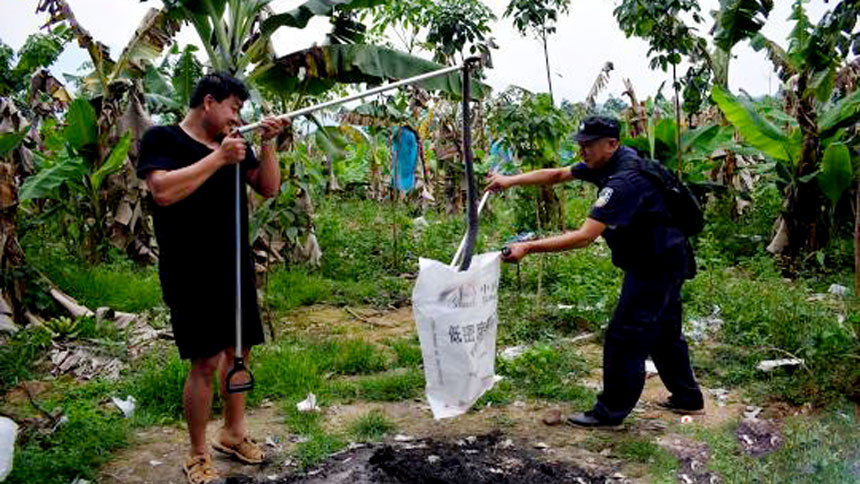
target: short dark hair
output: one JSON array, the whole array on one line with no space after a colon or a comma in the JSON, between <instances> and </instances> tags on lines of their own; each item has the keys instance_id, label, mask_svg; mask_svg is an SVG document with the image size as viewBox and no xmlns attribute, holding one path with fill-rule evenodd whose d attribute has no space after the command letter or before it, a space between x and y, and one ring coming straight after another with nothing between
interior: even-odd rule
<instances>
[{"instance_id":1,"label":"short dark hair","mask_svg":"<svg viewBox=\"0 0 860 484\"><path fill-rule=\"evenodd\" d=\"M216 72L205 75L198 81L193 90L190 98L189 107L193 109L203 104L204 99L206 95L212 95L217 102L220 102L232 95L244 102L249 98L249 93L243 82L223 72Z\"/></svg>"}]
</instances>

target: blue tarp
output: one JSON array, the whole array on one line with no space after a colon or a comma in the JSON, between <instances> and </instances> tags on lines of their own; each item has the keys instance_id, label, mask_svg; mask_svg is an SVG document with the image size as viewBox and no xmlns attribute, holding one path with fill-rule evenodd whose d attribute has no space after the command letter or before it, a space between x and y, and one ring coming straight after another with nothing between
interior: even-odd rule
<instances>
[{"instance_id":1,"label":"blue tarp","mask_svg":"<svg viewBox=\"0 0 860 484\"><path fill-rule=\"evenodd\" d=\"M394 178L396 188L401 191L408 192L415 186L415 168L418 156L418 137L416 132L409 127L406 126L398 128L393 128L392 139L394 155L392 158L396 161L397 172Z\"/></svg>"}]
</instances>

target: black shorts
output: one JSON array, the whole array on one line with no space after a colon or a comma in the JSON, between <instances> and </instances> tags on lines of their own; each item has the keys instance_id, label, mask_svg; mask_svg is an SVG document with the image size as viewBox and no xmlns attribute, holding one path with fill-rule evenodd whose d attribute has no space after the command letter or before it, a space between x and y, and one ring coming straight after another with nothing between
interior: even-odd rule
<instances>
[{"instance_id":1,"label":"black shorts","mask_svg":"<svg viewBox=\"0 0 860 484\"><path fill-rule=\"evenodd\" d=\"M199 359L212 357L229 348L235 346L236 327L235 322L235 311L225 310L224 306L215 310L207 310L204 304L197 307L189 305L184 305L180 307L171 307L171 324L181 359ZM243 301L242 336L242 345L244 349L264 342L264 334L258 305L255 298L250 301Z\"/></svg>"}]
</instances>

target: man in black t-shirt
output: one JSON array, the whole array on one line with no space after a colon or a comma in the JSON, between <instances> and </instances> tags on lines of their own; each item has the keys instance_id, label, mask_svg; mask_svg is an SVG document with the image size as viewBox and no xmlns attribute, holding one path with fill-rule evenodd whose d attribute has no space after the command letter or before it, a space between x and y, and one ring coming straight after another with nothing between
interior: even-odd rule
<instances>
[{"instance_id":1,"label":"man in black t-shirt","mask_svg":"<svg viewBox=\"0 0 860 484\"><path fill-rule=\"evenodd\" d=\"M681 333L681 285L691 273L689 245L678 224L674 221L658 186L638 169L641 159L633 149L619 145L619 124L612 118L592 117L586 119L577 137L583 162L568 168L546 169L513 176L494 175L489 179L488 190L496 191L519 185L546 185L577 179L595 184L600 190L589 216L580 228L558 236L510 245L510 254L503 258L508 262L517 262L530 253L561 251L589 246L599 235L604 238L611 251L613 264L626 271L620 297L605 335L603 361L603 389L593 410L567 418L569 424L587 427L619 425L637 403L645 382L645 359L651 356L671 397L660 406L679 413L702 413L703 398L691 370L687 345Z\"/></svg>"},{"instance_id":2,"label":"man in black t-shirt","mask_svg":"<svg viewBox=\"0 0 860 484\"><path fill-rule=\"evenodd\" d=\"M159 273L164 300L171 311L171 323L181 358L191 360L191 368L184 387L183 404L191 442L191 454L182 467L190 483L197 484L216 482L219 477L211 462L205 439L205 432L211 409L213 374L219 371L221 392L225 400L224 425L211 446L249 465L263 462L263 451L247 435L244 422L244 395L225 393L225 377L232 364L235 344L236 288L236 196L240 202L241 264L243 349L247 360L250 347L264 341L255 288L253 267L248 238L248 211L246 182L264 197L274 197L280 189L280 169L274 140L287 123L273 118L264 119L259 161L240 135L230 132L240 125L240 110L249 93L241 82L225 74L216 73L203 76L192 93L189 112L179 125L152 127L141 139L137 175L146 180L154 204L153 219L159 250ZM243 188L236 194L235 172L237 168L241 170Z\"/></svg>"}]
</instances>

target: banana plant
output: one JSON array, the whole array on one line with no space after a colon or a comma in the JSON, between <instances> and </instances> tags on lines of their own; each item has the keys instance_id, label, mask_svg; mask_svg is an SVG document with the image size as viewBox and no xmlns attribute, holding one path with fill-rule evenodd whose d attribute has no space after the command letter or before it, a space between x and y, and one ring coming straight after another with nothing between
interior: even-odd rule
<instances>
[{"instance_id":1,"label":"banana plant","mask_svg":"<svg viewBox=\"0 0 860 484\"><path fill-rule=\"evenodd\" d=\"M86 111L87 122L92 111L96 118L94 142L85 146L72 146L74 154L69 157L73 159L82 156L86 159L86 168L93 175L110 162L120 163L120 170L109 165L104 172L117 174L99 181L99 189L109 193L87 197L99 201L104 200L109 205L97 207L99 213L113 217L99 216L96 223L109 223L111 227L100 227L94 231L100 239L102 234L111 234L111 244L127 250L135 256L143 255L152 260L154 256L150 249L152 235L147 224L136 222L141 219L132 214L143 212L145 195L136 179L132 162L137 156L137 141L151 124L145 101L143 80L148 69L172 42L181 25L181 21L171 16L166 8L148 10L131 39L117 58L112 57L107 47L93 37L79 21L66 0L39 0L37 10L49 15L47 26L66 25L82 48L88 51L93 71L73 79L78 82L78 95L81 100L90 99L93 110L87 109L79 102L70 114L77 116ZM112 158L112 154L126 151L129 160ZM127 133L131 133L128 150L123 150ZM58 169L48 178L52 179L66 171ZM87 124L85 129L92 130L92 125ZM78 122L67 117L67 121Z\"/></svg>"},{"instance_id":2,"label":"banana plant","mask_svg":"<svg viewBox=\"0 0 860 484\"><path fill-rule=\"evenodd\" d=\"M103 161L98 157L99 129L96 111L87 100L78 99L73 101L66 115L67 124L61 135L65 141L64 149L53 156L36 154L42 168L36 174L27 178L21 186L19 197L22 202L38 200L50 200L64 212L76 214L75 220L67 228L74 241L84 248L86 256L91 260L97 260L105 239L106 195L101 188L109 176L121 170L127 158L132 139L131 133L126 131Z\"/></svg>"},{"instance_id":3,"label":"banana plant","mask_svg":"<svg viewBox=\"0 0 860 484\"><path fill-rule=\"evenodd\" d=\"M851 147L845 144L846 132L860 120L860 90L831 105L818 117L814 129L816 140L823 148L823 155L812 160L814 168L811 172L802 169L808 161L803 159L806 142L804 131L799 122L786 124L787 128L781 127L771 121L758 110L756 105L742 100L715 85L712 98L749 146L757 149L768 158L776 162L777 173L782 180L788 202L801 190L814 190L823 195L835 206L853 182L853 168L860 160L851 160ZM783 217L790 217L792 213L786 212Z\"/></svg>"},{"instance_id":4,"label":"banana plant","mask_svg":"<svg viewBox=\"0 0 860 484\"><path fill-rule=\"evenodd\" d=\"M855 0L842 0L823 16L817 25L811 22L806 12L804 0L795 0L790 18L795 23L786 49L759 33L752 41L753 49L765 51L785 85L785 102L791 115L796 119L799 133L792 132L787 140L768 130L761 142L770 141L771 148L778 150L772 141L787 146L785 156L794 156L791 167L793 181L810 181L822 168L823 154L841 128L857 120L856 113L852 111L858 101L850 95L839 100L836 112L830 107L833 97L836 77L851 52L860 48L860 41L854 31L860 16L860 3ZM788 245L774 249L796 256L803 252L815 252L826 244L829 232L826 228L829 222L820 209L823 202L822 191L815 185L803 182L790 184L786 193L785 209L782 217L787 235Z\"/></svg>"},{"instance_id":5,"label":"banana plant","mask_svg":"<svg viewBox=\"0 0 860 484\"><path fill-rule=\"evenodd\" d=\"M289 12L275 13L270 7L271 0L166 0L166 5L170 16L190 23L196 30L206 51L212 68L230 73L241 78L247 77L253 87L261 87L277 95L301 94L317 95L329 89L336 83L380 82L384 80L406 78L441 68L438 64L384 47L350 42L363 39L360 33L363 27L349 18L350 13L382 4L385 0L309 0ZM272 35L282 27L303 29L314 16L332 17L335 31L329 38L329 44L316 47L277 58L271 40ZM446 77L426 82L427 88L460 93L459 75L454 73Z\"/></svg>"}]
</instances>

